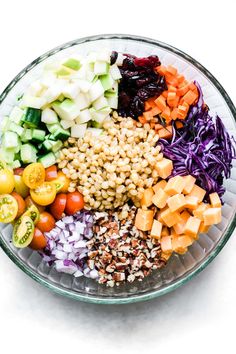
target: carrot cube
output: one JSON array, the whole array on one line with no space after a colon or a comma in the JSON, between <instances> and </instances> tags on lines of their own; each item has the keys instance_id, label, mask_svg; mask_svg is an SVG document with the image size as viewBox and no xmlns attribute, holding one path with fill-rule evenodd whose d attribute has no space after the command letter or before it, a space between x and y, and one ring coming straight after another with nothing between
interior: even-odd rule
<instances>
[{"instance_id":1,"label":"carrot cube","mask_svg":"<svg viewBox=\"0 0 236 354\"><path fill-rule=\"evenodd\" d=\"M166 106L162 113L161 114L161 115L163 118L168 120L169 118L170 120L170 112L171 114L170 109L168 106Z\"/></svg>"},{"instance_id":2,"label":"carrot cube","mask_svg":"<svg viewBox=\"0 0 236 354\"><path fill-rule=\"evenodd\" d=\"M165 99L161 94L155 101L156 106L162 111L164 111L166 107L166 103Z\"/></svg>"},{"instance_id":3,"label":"carrot cube","mask_svg":"<svg viewBox=\"0 0 236 354\"><path fill-rule=\"evenodd\" d=\"M164 128L162 128L158 130L159 139L160 138L168 139L172 137L172 126L167 126Z\"/></svg>"},{"instance_id":4,"label":"carrot cube","mask_svg":"<svg viewBox=\"0 0 236 354\"><path fill-rule=\"evenodd\" d=\"M176 127L177 129L181 129L183 127L183 123L179 121L176 121Z\"/></svg>"},{"instance_id":5,"label":"carrot cube","mask_svg":"<svg viewBox=\"0 0 236 354\"><path fill-rule=\"evenodd\" d=\"M181 221L180 222L175 224L174 226L173 224L173 228L176 234L183 234L184 228L186 223L190 216L191 216L189 212L185 210L186 211L184 211L180 214L181 218Z\"/></svg>"},{"instance_id":6,"label":"carrot cube","mask_svg":"<svg viewBox=\"0 0 236 354\"><path fill-rule=\"evenodd\" d=\"M174 108L171 113L171 118L174 120L178 118L178 109L176 108Z\"/></svg>"},{"instance_id":7,"label":"carrot cube","mask_svg":"<svg viewBox=\"0 0 236 354\"><path fill-rule=\"evenodd\" d=\"M171 65L168 65L166 69L167 72L175 76L176 76L177 72L177 69Z\"/></svg>"},{"instance_id":8,"label":"carrot cube","mask_svg":"<svg viewBox=\"0 0 236 354\"><path fill-rule=\"evenodd\" d=\"M183 96L188 92L189 88L189 84L187 84L182 87L177 89L177 95L182 96Z\"/></svg>"},{"instance_id":9,"label":"carrot cube","mask_svg":"<svg viewBox=\"0 0 236 354\"><path fill-rule=\"evenodd\" d=\"M171 160L164 158L162 160L158 161L154 167L157 170L158 174L161 178L166 179L171 173L173 169L173 164Z\"/></svg>"},{"instance_id":10,"label":"carrot cube","mask_svg":"<svg viewBox=\"0 0 236 354\"><path fill-rule=\"evenodd\" d=\"M163 91L162 94L162 96L166 99L168 95L168 91Z\"/></svg>"},{"instance_id":11,"label":"carrot cube","mask_svg":"<svg viewBox=\"0 0 236 354\"><path fill-rule=\"evenodd\" d=\"M183 177L185 182L185 185L183 189L183 193L186 194L190 193L193 188L196 181L196 178L190 175L187 175Z\"/></svg>"},{"instance_id":12,"label":"carrot cube","mask_svg":"<svg viewBox=\"0 0 236 354\"><path fill-rule=\"evenodd\" d=\"M192 210L196 209L198 205L198 198L195 196L191 196L187 195L186 197L185 195L186 208Z\"/></svg>"},{"instance_id":13,"label":"carrot cube","mask_svg":"<svg viewBox=\"0 0 236 354\"><path fill-rule=\"evenodd\" d=\"M167 236L171 233L169 233L169 230L165 225L162 229L161 236Z\"/></svg>"},{"instance_id":14,"label":"carrot cube","mask_svg":"<svg viewBox=\"0 0 236 354\"><path fill-rule=\"evenodd\" d=\"M152 188L150 188L152 187L148 188L144 191L141 201L141 206L145 206L148 207L152 205L152 198L154 194L154 192Z\"/></svg>"},{"instance_id":15,"label":"carrot cube","mask_svg":"<svg viewBox=\"0 0 236 354\"><path fill-rule=\"evenodd\" d=\"M147 120L145 121L149 121L153 118L152 111L146 111L148 112L144 112L143 115L143 117Z\"/></svg>"},{"instance_id":16,"label":"carrot cube","mask_svg":"<svg viewBox=\"0 0 236 354\"><path fill-rule=\"evenodd\" d=\"M174 100L176 97L176 92L168 92L167 100Z\"/></svg>"},{"instance_id":17,"label":"carrot cube","mask_svg":"<svg viewBox=\"0 0 236 354\"><path fill-rule=\"evenodd\" d=\"M155 124L155 130L157 131L163 128L163 125L159 124Z\"/></svg>"},{"instance_id":18,"label":"carrot cube","mask_svg":"<svg viewBox=\"0 0 236 354\"><path fill-rule=\"evenodd\" d=\"M179 84L183 83L185 79L185 77L183 75L179 74L178 76L177 74L177 79Z\"/></svg>"},{"instance_id":19,"label":"carrot cube","mask_svg":"<svg viewBox=\"0 0 236 354\"><path fill-rule=\"evenodd\" d=\"M147 231L151 230L154 216L154 212L151 210L143 210L139 208L136 215L135 222L135 227L140 230L143 231Z\"/></svg>"},{"instance_id":20,"label":"carrot cube","mask_svg":"<svg viewBox=\"0 0 236 354\"><path fill-rule=\"evenodd\" d=\"M177 88L171 85L167 85L168 87L168 92L177 92Z\"/></svg>"},{"instance_id":21,"label":"carrot cube","mask_svg":"<svg viewBox=\"0 0 236 354\"><path fill-rule=\"evenodd\" d=\"M179 213L180 212L171 212L171 211L168 207L166 210L161 212L161 218L168 227L172 227L175 224L181 221L181 217Z\"/></svg>"},{"instance_id":22,"label":"carrot cube","mask_svg":"<svg viewBox=\"0 0 236 354\"><path fill-rule=\"evenodd\" d=\"M189 90L184 96L183 98L185 102L186 102L190 105L194 103L194 102L197 98L197 96L193 91Z\"/></svg>"},{"instance_id":23,"label":"carrot cube","mask_svg":"<svg viewBox=\"0 0 236 354\"><path fill-rule=\"evenodd\" d=\"M158 66L154 69L159 73L159 74L164 76L166 73L166 67L162 65Z\"/></svg>"},{"instance_id":24,"label":"carrot cube","mask_svg":"<svg viewBox=\"0 0 236 354\"><path fill-rule=\"evenodd\" d=\"M155 106L155 107L152 108L150 112L151 112L152 116L155 116L161 113L161 110L159 108Z\"/></svg>"}]
</instances>

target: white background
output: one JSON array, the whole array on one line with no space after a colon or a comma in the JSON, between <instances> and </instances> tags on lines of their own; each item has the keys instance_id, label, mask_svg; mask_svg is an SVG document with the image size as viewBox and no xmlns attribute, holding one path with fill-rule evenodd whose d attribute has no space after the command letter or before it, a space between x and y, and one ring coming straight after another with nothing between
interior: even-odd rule
<instances>
[{"instance_id":1,"label":"white background","mask_svg":"<svg viewBox=\"0 0 236 354\"><path fill-rule=\"evenodd\" d=\"M208 353L235 352L236 282L236 240L234 234L221 253L206 270L186 285L170 294L150 302L121 306L99 306L77 302L55 295L23 274L0 249L0 353L72 353L144 353ZM19 71L39 55L60 44L79 37L102 33L129 33L155 38L175 46L193 56L212 72L222 84L236 104L235 76L235 56L236 14L234 0L214 1L191 1L175 0L151 1L145 0L107 1L103 0L89 1L49 1L15 1L1 1L0 31L1 37L0 72L0 92Z\"/></svg>"}]
</instances>

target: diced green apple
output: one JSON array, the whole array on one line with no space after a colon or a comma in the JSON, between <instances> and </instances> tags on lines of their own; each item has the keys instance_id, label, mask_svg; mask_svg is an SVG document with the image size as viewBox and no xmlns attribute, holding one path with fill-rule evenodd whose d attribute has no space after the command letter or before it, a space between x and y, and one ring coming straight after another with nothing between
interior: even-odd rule
<instances>
[{"instance_id":1,"label":"diced green apple","mask_svg":"<svg viewBox=\"0 0 236 354\"><path fill-rule=\"evenodd\" d=\"M70 58L66 60L63 64L64 66L76 71L78 71L80 69L81 65L80 61L74 58Z\"/></svg>"},{"instance_id":2,"label":"diced green apple","mask_svg":"<svg viewBox=\"0 0 236 354\"><path fill-rule=\"evenodd\" d=\"M104 88L100 80L97 80L96 82L92 84L91 88L89 90L89 94L91 102L95 101L98 98L102 95L103 95L104 91Z\"/></svg>"},{"instance_id":3,"label":"diced green apple","mask_svg":"<svg viewBox=\"0 0 236 354\"><path fill-rule=\"evenodd\" d=\"M99 77L100 80L103 87L104 91L106 91L112 88L112 87L114 83L114 81L110 74L105 74L107 75L103 75Z\"/></svg>"},{"instance_id":4,"label":"diced green apple","mask_svg":"<svg viewBox=\"0 0 236 354\"><path fill-rule=\"evenodd\" d=\"M53 109L54 109L61 119L70 121L75 119L79 115L80 111L80 110L77 104L73 101L69 99L65 99L63 102L55 101L52 105Z\"/></svg>"}]
</instances>

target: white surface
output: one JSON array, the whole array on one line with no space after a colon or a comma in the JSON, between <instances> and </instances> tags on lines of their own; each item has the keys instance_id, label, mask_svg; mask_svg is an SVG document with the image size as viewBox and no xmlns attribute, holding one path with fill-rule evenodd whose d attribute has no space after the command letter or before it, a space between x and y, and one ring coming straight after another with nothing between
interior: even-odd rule
<instances>
[{"instance_id":1,"label":"white surface","mask_svg":"<svg viewBox=\"0 0 236 354\"><path fill-rule=\"evenodd\" d=\"M235 299L236 289L236 240L234 234L221 253L206 270L186 285L167 296L149 302L125 306L99 306L77 302L57 296L33 281L23 273L0 251L0 352L35 353L50 352L54 350L58 353L126 353L160 352L167 353L197 353L204 352L218 353L234 347L234 325L236 313ZM235 80L235 53L233 36L235 32L235 8L234 1L215 1L213 6L204 1L193 3L189 1L122 1L118 3L102 0L94 2L70 1L45 1L35 2L23 0L19 1L8 0L1 7L0 33L1 38L0 75L0 91L2 91L12 78L25 66L39 55L56 46L74 38L100 33L126 33L137 34L158 39L173 45L192 55L211 71L222 84L235 103L236 99ZM144 3L150 5L143 10Z\"/></svg>"}]
</instances>

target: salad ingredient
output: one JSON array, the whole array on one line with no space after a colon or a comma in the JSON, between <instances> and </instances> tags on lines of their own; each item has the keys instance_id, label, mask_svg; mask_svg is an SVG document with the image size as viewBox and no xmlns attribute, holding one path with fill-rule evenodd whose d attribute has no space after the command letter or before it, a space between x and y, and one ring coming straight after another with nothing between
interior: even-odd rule
<instances>
[{"instance_id":1,"label":"salad ingredient","mask_svg":"<svg viewBox=\"0 0 236 354\"><path fill-rule=\"evenodd\" d=\"M171 195L173 195L178 194L182 192L185 185L185 181L183 177L179 176L176 176L168 180L166 187L165 185L164 191L168 194Z\"/></svg>"},{"instance_id":2,"label":"salad ingredient","mask_svg":"<svg viewBox=\"0 0 236 354\"><path fill-rule=\"evenodd\" d=\"M0 172L0 194L10 194L13 190L15 186L15 182L13 174L9 169L1 169Z\"/></svg>"},{"instance_id":3,"label":"salad ingredient","mask_svg":"<svg viewBox=\"0 0 236 354\"><path fill-rule=\"evenodd\" d=\"M151 235L152 238L155 238L159 240L161 236L162 231L162 227L163 227L162 223L157 220L153 220L153 222L150 235Z\"/></svg>"},{"instance_id":4,"label":"salad ingredient","mask_svg":"<svg viewBox=\"0 0 236 354\"><path fill-rule=\"evenodd\" d=\"M58 176L57 171L57 167L54 165L51 166L47 168L46 167L45 174L45 179L46 181L50 181L55 180Z\"/></svg>"},{"instance_id":5,"label":"salad ingredient","mask_svg":"<svg viewBox=\"0 0 236 354\"><path fill-rule=\"evenodd\" d=\"M39 209L35 206L37 205L31 204L33 205L30 205L27 209L24 214L24 216L29 216L31 218L35 225L38 223L40 216Z\"/></svg>"},{"instance_id":6,"label":"salad ingredient","mask_svg":"<svg viewBox=\"0 0 236 354\"><path fill-rule=\"evenodd\" d=\"M25 198L26 208L28 208L33 205L35 205L40 213L44 211L45 207L37 204L31 197L32 196L27 196L26 200Z\"/></svg>"},{"instance_id":7,"label":"salad ingredient","mask_svg":"<svg viewBox=\"0 0 236 354\"><path fill-rule=\"evenodd\" d=\"M4 160L0 158L0 170L3 170L7 168L6 162Z\"/></svg>"},{"instance_id":8,"label":"salad ingredient","mask_svg":"<svg viewBox=\"0 0 236 354\"><path fill-rule=\"evenodd\" d=\"M92 269L97 268L99 275L98 283L104 283L111 287L118 283L125 281L132 282L137 279L141 280L146 276L154 269L158 269L165 265L165 261L161 259L161 251L159 241L153 238L151 239L143 232L138 230L133 226L136 210L134 206L131 207L126 204L116 211L102 212L94 212L94 219L93 230L94 234L90 241L86 242L89 249L88 256L88 266ZM125 219L120 219L120 215L124 215Z\"/></svg>"},{"instance_id":9,"label":"salad ingredient","mask_svg":"<svg viewBox=\"0 0 236 354\"><path fill-rule=\"evenodd\" d=\"M56 184L56 187L58 193L59 191L65 193L69 191L70 181L70 180L62 171L58 171L57 178L52 182Z\"/></svg>"},{"instance_id":10,"label":"salad ingredient","mask_svg":"<svg viewBox=\"0 0 236 354\"><path fill-rule=\"evenodd\" d=\"M208 199L209 194L217 192L221 199L225 190L223 183L223 178L229 178L232 165L232 159L236 156L231 139L218 115L215 120L210 116L208 107L203 102L202 92L199 85L195 83L198 89L199 95L197 103L191 107L187 118L183 123L183 128L176 130L173 125L173 138L171 142L164 139L159 140L164 156L172 160L174 168L171 176L180 175L191 175L197 179L197 184L201 186L206 192L205 199Z\"/></svg>"},{"instance_id":11,"label":"salad ingredient","mask_svg":"<svg viewBox=\"0 0 236 354\"><path fill-rule=\"evenodd\" d=\"M185 194L189 194L193 188L194 185L196 181L196 178L190 175L188 175L183 177L184 179L184 183L185 181L184 187L182 192Z\"/></svg>"},{"instance_id":12,"label":"salad ingredient","mask_svg":"<svg viewBox=\"0 0 236 354\"><path fill-rule=\"evenodd\" d=\"M14 175L22 176L23 174L24 168L20 167L19 168L15 168L14 171Z\"/></svg>"},{"instance_id":13,"label":"salad ingredient","mask_svg":"<svg viewBox=\"0 0 236 354\"><path fill-rule=\"evenodd\" d=\"M24 248L28 246L31 242L33 238L34 230L34 224L33 222L29 216L22 216L24 217L18 219L14 225L13 234L13 243L15 247L20 248Z\"/></svg>"},{"instance_id":14,"label":"salad ingredient","mask_svg":"<svg viewBox=\"0 0 236 354\"><path fill-rule=\"evenodd\" d=\"M221 222L221 208L210 208L206 210L203 213L204 225L208 225L217 224Z\"/></svg>"},{"instance_id":15,"label":"salad ingredient","mask_svg":"<svg viewBox=\"0 0 236 354\"><path fill-rule=\"evenodd\" d=\"M196 217L190 216L187 221L183 230L183 233L193 238L197 239L199 237L197 237L199 230L201 222L201 220Z\"/></svg>"},{"instance_id":16,"label":"salad ingredient","mask_svg":"<svg viewBox=\"0 0 236 354\"><path fill-rule=\"evenodd\" d=\"M210 202L212 207L215 208L220 208L221 206L221 201L217 193L215 192L216 193L211 193L209 196Z\"/></svg>"},{"instance_id":17,"label":"salad ingredient","mask_svg":"<svg viewBox=\"0 0 236 354\"><path fill-rule=\"evenodd\" d=\"M24 198L26 198L29 194L29 189L24 182L23 179L22 175L14 175L15 191Z\"/></svg>"},{"instance_id":18,"label":"salad ingredient","mask_svg":"<svg viewBox=\"0 0 236 354\"><path fill-rule=\"evenodd\" d=\"M154 194L154 192L152 188L150 187L146 189L143 194L141 201L141 206L145 206L148 207L152 205L152 198Z\"/></svg>"},{"instance_id":19,"label":"salad ingredient","mask_svg":"<svg viewBox=\"0 0 236 354\"><path fill-rule=\"evenodd\" d=\"M194 197L196 197L198 199L198 203L199 203L203 200L206 193L206 191L202 188L195 184L194 185L189 194L187 195ZM178 177L180 177L179 175Z\"/></svg>"},{"instance_id":20,"label":"salad ingredient","mask_svg":"<svg viewBox=\"0 0 236 354\"><path fill-rule=\"evenodd\" d=\"M42 164L44 168L47 168L55 164L56 162L56 158L54 153L51 152L47 153L47 154L43 156L38 159L38 162Z\"/></svg>"},{"instance_id":21,"label":"salad ingredient","mask_svg":"<svg viewBox=\"0 0 236 354\"><path fill-rule=\"evenodd\" d=\"M171 160L164 158L160 160L155 164L155 169L157 170L158 174L161 178L166 179L171 173L173 169L173 164Z\"/></svg>"},{"instance_id":22,"label":"salad ingredient","mask_svg":"<svg viewBox=\"0 0 236 354\"><path fill-rule=\"evenodd\" d=\"M38 187L44 182L45 178L45 169L41 163L33 163L25 167L25 168L23 172L23 180L24 182L29 188L34 189Z\"/></svg>"},{"instance_id":23,"label":"salad ingredient","mask_svg":"<svg viewBox=\"0 0 236 354\"><path fill-rule=\"evenodd\" d=\"M56 223L56 227L49 232L45 234L47 238L47 245L42 253L43 259L51 265L52 263L58 272L62 272L72 274L76 277L84 276L95 279L99 276L97 270L92 267L90 269L86 263L88 254L87 241L90 240L93 235L92 229L93 221L93 217L89 211L83 210L72 216L67 216ZM92 266L91 261L89 266Z\"/></svg>"},{"instance_id":24,"label":"salad ingredient","mask_svg":"<svg viewBox=\"0 0 236 354\"><path fill-rule=\"evenodd\" d=\"M54 201L50 206L50 211L53 216L56 220L60 220L62 217L65 210L66 205L67 201L67 194L61 193L59 193L56 197Z\"/></svg>"},{"instance_id":25,"label":"salad ingredient","mask_svg":"<svg viewBox=\"0 0 236 354\"><path fill-rule=\"evenodd\" d=\"M151 230L153 222L154 213L152 210L148 210L138 209L135 220L135 227L138 229L142 231L147 231Z\"/></svg>"},{"instance_id":26,"label":"salad ingredient","mask_svg":"<svg viewBox=\"0 0 236 354\"><path fill-rule=\"evenodd\" d=\"M55 220L53 216L49 213L47 212L44 212L40 213L39 219L36 225L37 228L42 232L50 232L55 226Z\"/></svg>"},{"instance_id":27,"label":"salad ingredient","mask_svg":"<svg viewBox=\"0 0 236 354\"><path fill-rule=\"evenodd\" d=\"M83 195L79 192L71 192L66 195L66 202L65 213L68 215L72 215L84 208L84 200Z\"/></svg>"},{"instance_id":28,"label":"salad ingredient","mask_svg":"<svg viewBox=\"0 0 236 354\"><path fill-rule=\"evenodd\" d=\"M33 249L36 250L41 250L45 248L47 244L47 240L43 233L36 227L35 227L34 231L33 238L29 246Z\"/></svg>"},{"instance_id":29,"label":"salad ingredient","mask_svg":"<svg viewBox=\"0 0 236 354\"><path fill-rule=\"evenodd\" d=\"M145 101L151 97L160 95L163 91L167 89L165 78L154 69L159 66L160 62L158 57L154 55L144 58L138 58L134 56L126 55L126 57L123 61L122 65L119 67L122 77L119 84L119 98L118 111L121 116L128 117L132 117L136 119L143 113Z\"/></svg>"},{"instance_id":30,"label":"salad ingredient","mask_svg":"<svg viewBox=\"0 0 236 354\"><path fill-rule=\"evenodd\" d=\"M40 109L32 108L33 107L28 107L22 119L22 120L26 125L29 128L37 128L39 125L41 121L41 116L42 112Z\"/></svg>"},{"instance_id":31,"label":"salad ingredient","mask_svg":"<svg viewBox=\"0 0 236 354\"><path fill-rule=\"evenodd\" d=\"M10 194L16 199L18 206L18 211L16 217L17 218L19 218L24 212L26 208L25 202L21 195L17 194L19 193L13 192Z\"/></svg>"},{"instance_id":32,"label":"salad ingredient","mask_svg":"<svg viewBox=\"0 0 236 354\"><path fill-rule=\"evenodd\" d=\"M161 188L159 188L153 196L152 199L152 203L150 204L153 204L160 209L165 207L167 202L167 200L169 197L169 195Z\"/></svg>"},{"instance_id":33,"label":"salad ingredient","mask_svg":"<svg viewBox=\"0 0 236 354\"><path fill-rule=\"evenodd\" d=\"M162 156L159 152L159 147L155 147L158 137L154 130L151 130L149 126L142 127L140 123L136 123L133 119L119 117L114 112L114 119L105 122L104 127L104 133L95 139L88 131L83 139L77 139L69 138L67 147L62 149L58 165L67 176L71 178L71 182L69 191L75 191L76 187L84 196L85 205L97 210L112 209L122 205L130 198L139 205L145 188L150 187L157 182L158 173L154 168L158 161L162 161Z\"/></svg>"},{"instance_id":34,"label":"salad ingredient","mask_svg":"<svg viewBox=\"0 0 236 354\"><path fill-rule=\"evenodd\" d=\"M9 223L13 221L16 218L18 210L18 205L16 200L12 195L8 194L4 194L0 195L0 222L5 223Z\"/></svg>"},{"instance_id":35,"label":"salad ingredient","mask_svg":"<svg viewBox=\"0 0 236 354\"><path fill-rule=\"evenodd\" d=\"M54 183L52 182L44 182L39 186L34 189L31 189L30 192L31 197L35 203L40 204L38 205L46 206L52 203L54 200L56 196L56 187Z\"/></svg>"}]
</instances>

